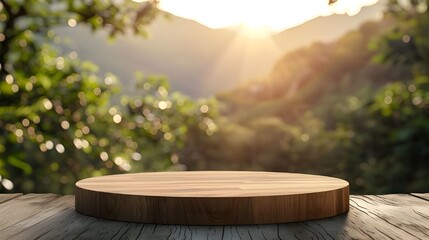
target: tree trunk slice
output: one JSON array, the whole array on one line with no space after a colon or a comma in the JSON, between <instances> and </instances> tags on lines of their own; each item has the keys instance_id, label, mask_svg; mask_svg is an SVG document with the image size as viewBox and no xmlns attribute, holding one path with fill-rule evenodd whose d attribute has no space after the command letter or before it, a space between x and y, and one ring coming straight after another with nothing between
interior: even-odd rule
<instances>
[{"instance_id":1,"label":"tree trunk slice","mask_svg":"<svg viewBox=\"0 0 429 240\"><path fill-rule=\"evenodd\" d=\"M344 213L349 210L349 182L336 178L314 175L287 173L238 171L190 171L188 172L159 172L113 175L85 179L76 183L76 193L75 208L77 212L90 216L114 220L163 224L214 225L269 224L302 221L330 217Z\"/></svg>"}]
</instances>

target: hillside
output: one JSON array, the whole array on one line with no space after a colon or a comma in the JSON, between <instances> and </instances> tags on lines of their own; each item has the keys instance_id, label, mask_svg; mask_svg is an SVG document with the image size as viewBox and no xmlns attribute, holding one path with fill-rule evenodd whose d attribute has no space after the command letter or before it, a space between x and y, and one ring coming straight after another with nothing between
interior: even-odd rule
<instances>
[{"instance_id":1,"label":"hillside","mask_svg":"<svg viewBox=\"0 0 429 240\"><path fill-rule=\"evenodd\" d=\"M376 193L411 192L428 188L428 141L429 97L428 56L420 53L428 53L428 37L426 29L429 23L428 12L421 12L404 10L400 15L388 11L382 20L366 23L331 43L318 43L287 53L277 61L271 73L262 78L244 83L232 90L217 95L220 116L215 122L219 128L211 138L195 133L190 136L188 145L179 157L192 170L208 169L213 170L228 169L296 172L318 174L340 177L349 180L352 192L372 192Z\"/></svg>"},{"instance_id":2,"label":"hillside","mask_svg":"<svg viewBox=\"0 0 429 240\"><path fill-rule=\"evenodd\" d=\"M298 121L307 110L319 113L322 118L328 120L333 113L335 104L342 101L349 95L364 97L361 93L368 95L387 82L397 79L406 74L401 68L397 67L393 69L387 66L374 63L373 59L377 52L369 49L370 44L376 44L372 41L392 26L390 21L385 20L378 22L371 22L363 24L359 29L349 32L338 40L331 43L316 43L308 47L302 48L286 54L277 61L271 73L263 78L243 84L233 90L218 94L218 99L225 104L224 113L234 118L237 122L246 121L250 118L257 118L263 116L276 116L292 123Z\"/></svg>"},{"instance_id":3,"label":"hillside","mask_svg":"<svg viewBox=\"0 0 429 240\"><path fill-rule=\"evenodd\" d=\"M381 1L373 6L363 7L357 15L351 17L345 14L339 14L328 16L323 16L316 18L296 27L287 30L277 34L274 36L274 40L285 53L290 51L315 42L331 42L341 37L346 33L352 30L357 29L365 22L371 20L376 20L381 19L382 12L384 8L384 4Z\"/></svg>"},{"instance_id":4,"label":"hillside","mask_svg":"<svg viewBox=\"0 0 429 240\"><path fill-rule=\"evenodd\" d=\"M200 90L200 76L204 75L206 68L212 64L221 48L234 37L234 33L228 30L212 30L192 21L177 17L171 15L171 19L161 19L152 24L148 31L150 36L146 39L132 35L118 36L114 41L106 42L107 32L103 31L92 33L90 29L85 27L66 28L56 29L59 35L70 39L70 48L77 51L81 59L91 60L100 66L101 72L112 72L119 76L123 83L126 90L131 91L133 86L134 71L141 71L147 74L168 75L173 88L195 96Z\"/></svg>"},{"instance_id":5,"label":"hillside","mask_svg":"<svg viewBox=\"0 0 429 240\"><path fill-rule=\"evenodd\" d=\"M70 48L76 50L81 58L93 61L100 66L101 72L112 72L119 76L128 92L132 91L133 87L132 81L135 71L142 71L146 74L160 74L168 76L173 89L194 97L210 96L217 92L232 88L239 83L260 77L269 73L274 63L282 54L317 41L331 41L365 21L377 18L382 8L381 3L361 9L360 13L351 17L344 15L334 15L326 17L320 17L296 27L270 37L253 37L244 34L237 29L210 29L196 22L171 15L170 19L160 18L149 27L149 39L133 36L120 36L112 44L105 41L106 33L102 31L93 33L88 29L80 26L73 28L62 28L55 31L60 35L70 39Z\"/></svg>"}]
</instances>

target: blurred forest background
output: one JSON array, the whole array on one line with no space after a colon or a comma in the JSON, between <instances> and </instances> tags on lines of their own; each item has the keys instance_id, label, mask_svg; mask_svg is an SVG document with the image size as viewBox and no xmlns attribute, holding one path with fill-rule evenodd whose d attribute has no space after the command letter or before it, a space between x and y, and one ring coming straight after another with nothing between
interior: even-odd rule
<instances>
[{"instance_id":1,"label":"blurred forest background","mask_svg":"<svg viewBox=\"0 0 429 240\"><path fill-rule=\"evenodd\" d=\"M119 51L113 54L96 49L85 57L73 49L78 44L85 46L85 32L94 31L101 39L116 38L119 44L129 35L147 36L150 25L167 14L159 10L155 0L143 2L94 0L90 1L28 0L0 0L0 192L50 192L66 194L73 193L75 181L83 178L116 173L173 170L255 170L311 173L340 177L349 181L353 194L366 193L429 192L429 0L390 1L383 3L383 18L362 23L362 19L351 23L355 29L331 26L338 31L328 37L312 37L310 28L299 28L277 35L277 42L282 36L295 37L302 45L284 45L281 52L270 53L270 73L262 77L248 77L249 81L220 84L226 79L239 78L231 71L222 71L226 75L212 74L212 92L198 92L198 80L190 80L186 94L172 90L166 77L142 74L160 69L141 69L143 73L125 73L134 83L120 78L108 69L125 68ZM213 39L209 49L195 45L196 52L205 56L207 65L213 62L212 56L232 34L226 30L215 30L223 33L208 37L202 33L201 38ZM152 55L158 62L165 60L167 51L156 48L156 43L152 43ZM111 64L100 67L84 59L91 59L91 54ZM192 56L181 56L184 64L195 65ZM261 65L265 58L256 58L254 65ZM325 18L324 24L340 21ZM172 79L174 87L183 83ZM67 27L79 32L68 32Z\"/></svg>"}]
</instances>

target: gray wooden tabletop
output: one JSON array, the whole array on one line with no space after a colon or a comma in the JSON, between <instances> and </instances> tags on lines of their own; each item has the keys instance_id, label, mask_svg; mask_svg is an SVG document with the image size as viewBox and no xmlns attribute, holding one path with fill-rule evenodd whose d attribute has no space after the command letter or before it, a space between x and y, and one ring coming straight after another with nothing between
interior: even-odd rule
<instances>
[{"instance_id":1,"label":"gray wooden tabletop","mask_svg":"<svg viewBox=\"0 0 429 240\"><path fill-rule=\"evenodd\" d=\"M422 239L429 239L429 193L421 194L364 195L360 196L351 196L349 213L332 218L303 222L284 224L244 226L186 226L145 224L111 221L85 216L74 212L74 196L61 196L53 194L6 194L0 195L0 239L140 239L283 239Z\"/></svg>"}]
</instances>

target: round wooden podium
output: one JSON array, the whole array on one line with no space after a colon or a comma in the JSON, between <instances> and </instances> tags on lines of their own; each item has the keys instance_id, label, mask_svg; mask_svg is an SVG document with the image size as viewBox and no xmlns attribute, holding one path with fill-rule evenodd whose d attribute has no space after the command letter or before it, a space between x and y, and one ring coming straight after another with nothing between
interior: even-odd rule
<instances>
[{"instance_id":1,"label":"round wooden podium","mask_svg":"<svg viewBox=\"0 0 429 240\"><path fill-rule=\"evenodd\" d=\"M82 180L76 183L76 193L75 208L77 212L90 216L114 220L163 224L212 225L231 225L280 223L300 221L330 217L346 212L349 208L349 182L336 178L314 175L287 173L239 171L189 171L187 172L159 172L113 175L97 177Z\"/></svg>"}]
</instances>

